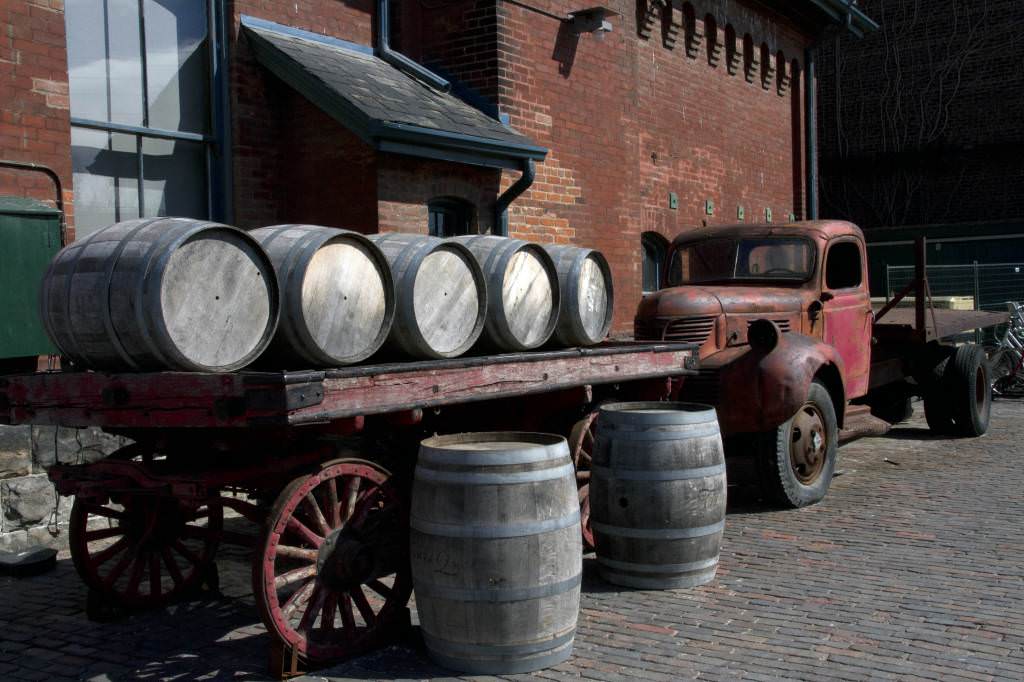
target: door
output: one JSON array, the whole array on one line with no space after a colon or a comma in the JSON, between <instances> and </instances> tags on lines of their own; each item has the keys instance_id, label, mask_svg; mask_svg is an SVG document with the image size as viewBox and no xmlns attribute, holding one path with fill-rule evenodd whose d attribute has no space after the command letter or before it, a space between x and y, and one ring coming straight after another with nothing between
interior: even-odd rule
<instances>
[{"instance_id":1,"label":"door","mask_svg":"<svg viewBox=\"0 0 1024 682\"><path fill-rule=\"evenodd\" d=\"M824 326L823 340L837 349L844 363L844 381L847 399L859 397L867 393L869 380L872 324L873 318L865 272L864 252L862 243L854 238L831 241L826 253L822 292Z\"/></svg>"}]
</instances>

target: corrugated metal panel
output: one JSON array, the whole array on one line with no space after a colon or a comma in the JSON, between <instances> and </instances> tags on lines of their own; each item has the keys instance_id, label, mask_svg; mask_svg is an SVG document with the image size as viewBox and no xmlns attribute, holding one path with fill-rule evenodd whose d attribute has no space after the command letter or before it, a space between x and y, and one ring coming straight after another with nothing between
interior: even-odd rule
<instances>
[{"instance_id":1,"label":"corrugated metal panel","mask_svg":"<svg viewBox=\"0 0 1024 682\"><path fill-rule=\"evenodd\" d=\"M39 286L47 266L61 245L60 212L41 202L14 197L0 197L0 359L47 354L56 352L43 330L37 308Z\"/></svg>"}]
</instances>

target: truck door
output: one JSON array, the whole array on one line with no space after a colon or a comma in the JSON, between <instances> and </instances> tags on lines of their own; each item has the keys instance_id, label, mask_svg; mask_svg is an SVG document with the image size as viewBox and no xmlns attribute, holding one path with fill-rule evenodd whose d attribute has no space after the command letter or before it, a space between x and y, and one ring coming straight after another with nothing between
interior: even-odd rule
<instances>
[{"instance_id":1,"label":"truck door","mask_svg":"<svg viewBox=\"0 0 1024 682\"><path fill-rule=\"evenodd\" d=\"M824 323L823 340L837 349L843 361L846 398L851 399L864 395L868 389L870 367L871 337L873 319L869 292L865 274L865 262L862 243L855 239L838 239L830 243L826 252L824 274L822 285L822 308Z\"/></svg>"}]
</instances>

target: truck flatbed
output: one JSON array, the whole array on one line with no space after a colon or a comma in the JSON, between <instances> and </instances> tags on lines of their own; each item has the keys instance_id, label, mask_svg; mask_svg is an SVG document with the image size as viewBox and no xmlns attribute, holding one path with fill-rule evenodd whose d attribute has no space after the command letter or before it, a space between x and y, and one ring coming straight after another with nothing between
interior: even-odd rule
<instances>
[{"instance_id":1,"label":"truck flatbed","mask_svg":"<svg viewBox=\"0 0 1024 682\"><path fill-rule=\"evenodd\" d=\"M616 342L592 347L504 354L433 361L402 362L310 371L245 371L227 374L166 372L138 373L109 373L86 371L69 371L0 376L0 423L122 428L206 428L303 425L454 404L542 393L580 386L696 374L698 357L696 344Z\"/></svg>"},{"instance_id":2,"label":"truck flatbed","mask_svg":"<svg viewBox=\"0 0 1024 682\"><path fill-rule=\"evenodd\" d=\"M955 310L930 308L926 311L925 320L926 342L947 338L977 329L1004 324L1008 318L1007 313L971 310ZM885 313L884 317L874 325L874 336L884 342L909 342L922 340L916 331L916 312L914 308L893 308ZM880 308L875 308L876 315Z\"/></svg>"}]
</instances>

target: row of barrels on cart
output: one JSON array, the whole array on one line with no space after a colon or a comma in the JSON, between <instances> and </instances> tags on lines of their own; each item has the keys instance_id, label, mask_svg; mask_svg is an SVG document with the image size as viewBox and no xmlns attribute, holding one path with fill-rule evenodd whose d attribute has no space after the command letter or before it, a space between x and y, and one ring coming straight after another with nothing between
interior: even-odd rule
<instances>
[{"instance_id":1,"label":"row of barrels on cart","mask_svg":"<svg viewBox=\"0 0 1024 682\"><path fill-rule=\"evenodd\" d=\"M535 433L468 433L430 437L422 443L414 477L410 523L410 553L413 583L423 639L431 656L444 667L475 674L523 673L555 665L571 656L583 584L581 520L573 463L564 437ZM610 583L644 589L690 588L712 581L716 572L726 512L726 479L722 442L714 407L684 403L611 403L600 408L591 476L590 500L599 575Z\"/></svg>"},{"instance_id":2,"label":"row of barrels on cart","mask_svg":"<svg viewBox=\"0 0 1024 682\"><path fill-rule=\"evenodd\" d=\"M498 236L476 235L445 239L404 233L367 234L313 225L277 225L247 232L227 225L180 218L156 218L116 223L66 247L54 258L43 280L40 301L43 324L59 351L78 367L111 370L235 371L256 362L267 367L325 367L355 364L373 356L424 359L454 358L467 352L518 352L549 345L569 347L594 345L605 339L611 323L613 292L610 270L602 254L591 249L562 245L543 245Z\"/></svg>"}]
</instances>

